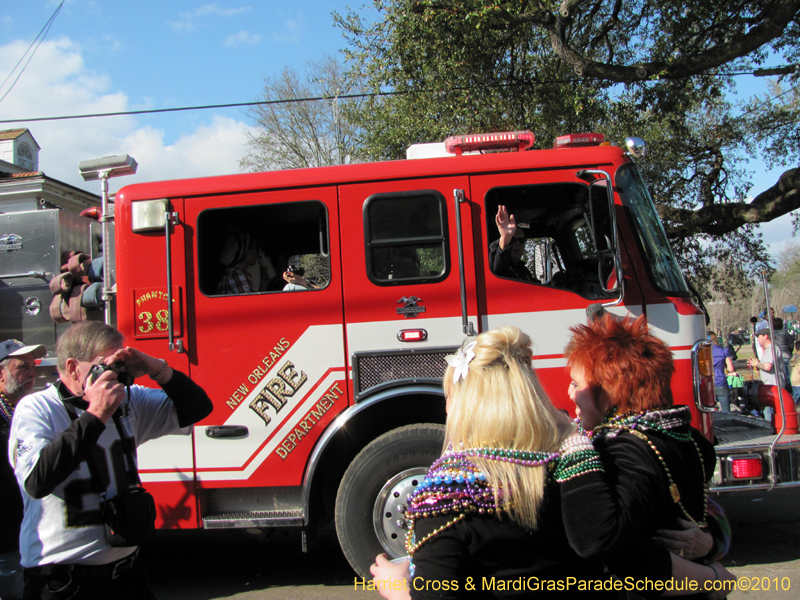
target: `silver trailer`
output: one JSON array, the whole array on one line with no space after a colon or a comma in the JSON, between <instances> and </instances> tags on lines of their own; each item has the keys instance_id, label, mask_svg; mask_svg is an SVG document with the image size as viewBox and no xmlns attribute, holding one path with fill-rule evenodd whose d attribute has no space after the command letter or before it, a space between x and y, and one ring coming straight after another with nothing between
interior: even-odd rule
<instances>
[{"instance_id":1,"label":"silver trailer","mask_svg":"<svg viewBox=\"0 0 800 600\"><path fill-rule=\"evenodd\" d=\"M48 351L37 370L37 387L41 387L45 380L53 380L56 371L55 346L57 338L70 324L56 324L50 317L49 309L53 296L48 286L51 279L62 272L62 254L71 251L84 252L94 259L100 252L100 226L97 221L59 209L49 209L0 214L0 340L12 338L21 340L28 344L44 344ZM109 245L113 250L113 239Z\"/></svg>"}]
</instances>

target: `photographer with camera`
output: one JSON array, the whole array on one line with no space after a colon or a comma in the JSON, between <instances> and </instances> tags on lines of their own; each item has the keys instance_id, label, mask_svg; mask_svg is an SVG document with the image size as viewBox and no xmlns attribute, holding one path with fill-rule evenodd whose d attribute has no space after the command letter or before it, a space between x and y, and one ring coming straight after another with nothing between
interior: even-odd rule
<instances>
[{"instance_id":1,"label":"photographer with camera","mask_svg":"<svg viewBox=\"0 0 800 600\"><path fill-rule=\"evenodd\" d=\"M304 279L305 271L302 267L296 267L289 265L283 275L284 280L288 283L284 286L283 291L304 291L310 289L317 289L317 286Z\"/></svg>"},{"instance_id":2,"label":"photographer with camera","mask_svg":"<svg viewBox=\"0 0 800 600\"><path fill-rule=\"evenodd\" d=\"M59 381L45 390L25 397L14 412L9 448L24 501L24 517L19 541L25 580L25 599L153 599L142 563L138 558L139 544L151 537L154 529L155 509L152 497L140 486L134 447L160 436L176 433L209 415L214 407L205 392L184 374L169 367L166 362L124 345L120 332L99 322L88 321L72 325L57 343ZM161 389L133 385L133 380L147 374Z\"/></svg>"}]
</instances>

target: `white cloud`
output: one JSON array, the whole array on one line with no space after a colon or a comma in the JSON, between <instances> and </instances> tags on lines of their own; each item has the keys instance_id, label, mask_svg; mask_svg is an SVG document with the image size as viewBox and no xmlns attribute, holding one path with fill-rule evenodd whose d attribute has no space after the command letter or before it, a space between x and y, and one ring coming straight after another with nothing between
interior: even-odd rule
<instances>
[{"instance_id":1,"label":"white cloud","mask_svg":"<svg viewBox=\"0 0 800 600\"><path fill-rule=\"evenodd\" d=\"M796 244L800 238L794 237L791 214L788 214L766 223L759 224L759 230L763 235L765 243L771 256L775 259L789 244Z\"/></svg>"},{"instance_id":2,"label":"white cloud","mask_svg":"<svg viewBox=\"0 0 800 600\"><path fill-rule=\"evenodd\" d=\"M168 20L167 22L174 30L179 32L190 31L194 30L195 26L194 22L190 13L181 13L180 20L176 21L172 21Z\"/></svg>"},{"instance_id":3,"label":"white cloud","mask_svg":"<svg viewBox=\"0 0 800 600\"><path fill-rule=\"evenodd\" d=\"M213 15L227 17L239 15L251 9L249 7L244 7L225 9L221 9L214 4L206 4L195 11L195 16L200 16Z\"/></svg>"},{"instance_id":4,"label":"white cloud","mask_svg":"<svg viewBox=\"0 0 800 600\"><path fill-rule=\"evenodd\" d=\"M124 152L134 157L140 165L135 177L127 177L119 184L124 185L129 183L170 179L188 178L235 173L239 172L238 162L245 149L246 138L245 133L246 127L243 123L221 115L213 115L209 122L199 125L193 132L180 136L173 144L164 144L164 131L146 127L133 131L121 141Z\"/></svg>"},{"instance_id":5,"label":"white cloud","mask_svg":"<svg viewBox=\"0 0 800 600\"><path fill-rule=\"evenodd\" d=\"M109 52L115 52L119 51L122 47L122 43L117 39L104 33L103 37L103 41L107 43Z\"/></svg>"},{"instance_id":6,"label":"white cloud","mask_svg":"<svg viewBox=\"0 0 800 600\"><path fill-rule=\"evenodd\" d=\"M298 20L292 19L286 19L283 24L283 30L280 32L273 35L275 41L289 43L298 43L301 39L305 32L305 25L304 20L302 17Z\"/></svg>"},{"instance_id":7,"label":"white cloud","mask_svg":"<svg viewBox=\"0 0 800 600\"><path fill-rule=\"evenodd\" d=\"M238 161L245 150L245 124L235 119L208 112L201 114L205 119L192 130L171 140L164 131L141 123L142 117L123 116L53 121L2 123L0 130L26 126L40 145L39 168L51 177L96 193L100 190L96 182L84 183L78 173L78 163L83 160L117 154L131 154L139 164L138 175L110 180L111 192L130 183L164 179L188 178L239 172ZM4 119L128 111L134 108L128 95L114 88L110 78L89 69L83 60L80 46L64 36L56 40L44 42L17 84L0 106L0 112ZM0 47L0 64L14 64L28 44L18 39ZM135 108L155 103L150 97L137 100Z\"/></svg>"},{"instance_id":8,"label":"white cloud","mask_svg":"<svg viewBox=\"0 0 800 600\"><path fill-rule=\"evenodd\" d=\"M249 6L234 8L220 8L215 4L206 4L193 11L180 13L178 20L166 22L177 31L191 31L196 29L198 19L209 16L222 17L231 17L239 15L250 10Z\"/></svg>"},{"instance_id":9,"label":"white cloud","mask_svg":"<svg viewBox=\"0 0 800 600\"><path fill-rule=\"evenodd\" d=\"M225 47L235 47L245 45L257 45L261 40L263 36L259 34L251 34L245 31L241 31L236 34L229 35L224 42Z\"/></svg>"}]
</instances>

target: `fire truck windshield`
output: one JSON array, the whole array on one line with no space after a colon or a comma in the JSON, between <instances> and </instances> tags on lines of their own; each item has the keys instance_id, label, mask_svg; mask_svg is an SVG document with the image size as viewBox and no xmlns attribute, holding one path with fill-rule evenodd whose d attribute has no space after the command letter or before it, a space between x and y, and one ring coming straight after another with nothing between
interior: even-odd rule
<instances>
[{"instance_id":1,"label":"fire truck windshield","mask_svg":"<svg viewBox=\"0 0 800 600\"><path fill-rule=\"evenodd\" d=\"M616 185L619 189L625 203L629 208L633 216L636 230L645 256L645 260L654 285L662 291L669 294L681 295L690 293L668 241L652 200L637 168L633 165L623 165L616 174Z\"/></svg>"}]
</instances>

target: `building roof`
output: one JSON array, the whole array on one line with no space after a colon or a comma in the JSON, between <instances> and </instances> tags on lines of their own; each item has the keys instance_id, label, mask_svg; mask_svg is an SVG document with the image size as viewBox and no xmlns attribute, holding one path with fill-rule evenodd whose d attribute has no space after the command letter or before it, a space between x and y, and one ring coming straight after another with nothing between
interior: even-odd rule
<instances>
[{"instance_id":1,"label":"building roof","mask_svg":"<svg viewBox=\"0 0 800 600\"><path fill-rule=\"evenodd\" d=\"M0 178L18 178L35 177L39 177L44 176L44 172L40 171L30 172L12 173L0 172Z\"/></svg>"},{"instance_id":2,"label":"building roof","mask_svg":"<svg viewBox=\"0 0 800 600\"><path fill-rule=\"evenodd\" d=\"M43 171L19 173L0 173L0 212L10 212L3 206L18 206L26 203L33 205L37 208L51 206L62 208L77 213L88 207L99 206L101 202L101 197L82 189L46 176ZM20 210L16 208L9 211Z\"/></svg>"},{"instance_id":3,"label":"building roof","mask_svg":"<svg viewBox=\"0 0 800 600\"><path fill-rule=\"evenodd\" d=\"M0 131L0 140L14 140L22 135L27 132L38 148L41 148L38 144L35 139L27 128L18 128L20 129L15 129Z\"/></svg>"}]
</instances>

